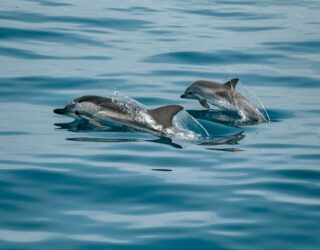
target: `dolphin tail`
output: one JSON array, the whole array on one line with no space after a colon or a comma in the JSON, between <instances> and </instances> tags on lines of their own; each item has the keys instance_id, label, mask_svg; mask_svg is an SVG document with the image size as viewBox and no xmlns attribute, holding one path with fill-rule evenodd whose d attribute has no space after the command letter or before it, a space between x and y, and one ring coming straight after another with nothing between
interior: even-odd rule
<instances>
[{"instance_id":1,"label":"dolphin tail","mask_svg":"<svg viewBox=\"0 0 320 250\"><path fill-rule=\"evenodd\" d=\"M158 123L160 124L165 128L171 127L172 125L172 120L175 115L182 110L183 110L183 107L179 105L168 105L166 106L161 107L154 109L152 109L148 110L148 114Z\"/></svg>"}]
</instances>

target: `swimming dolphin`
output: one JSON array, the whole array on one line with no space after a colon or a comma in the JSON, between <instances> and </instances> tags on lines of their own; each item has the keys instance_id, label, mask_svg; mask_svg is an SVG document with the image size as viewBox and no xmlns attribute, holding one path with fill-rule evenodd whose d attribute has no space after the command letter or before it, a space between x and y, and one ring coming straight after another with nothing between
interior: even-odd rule
<instances>
[{"instance_id":1,"label":"swimming dolphin","mask_svg":"<svg viewBox=\"0 0 320 250\"><path fill-rule=\"evenodd\" d=\"M181 98L192 99L197 99L204 108L210 108L208 104L211 104L225 110L235 113L240 116L242 120L251 120L258 123L266 121L265 117L261 114L259 110L252 105L249 101L238 92L236 90L236 85L240 79L235 78L223 84L211 81L200 80L193 83L189 86L181 96Z\"/></svg>"},{"instance_id":2,"label":"swimming dolphin","mask_svg":"<svg viewBox=\"0 0 320 250\"><path fill-rule=\"evenodd\" d=\"M63 108L54 109L54 113L69 116L77 120L83 119L88 121L95 125L99 125L101 121L109 121L135 128L159 133L163 133L164 130L171 127L173 117L183 109L183 107L178 105L170 105L164 106L154 109L147 109L143 117L136 117L135 115L114 102L110 98L91 95L85 95L77 98Z\"/></svg>"}]
</instances>

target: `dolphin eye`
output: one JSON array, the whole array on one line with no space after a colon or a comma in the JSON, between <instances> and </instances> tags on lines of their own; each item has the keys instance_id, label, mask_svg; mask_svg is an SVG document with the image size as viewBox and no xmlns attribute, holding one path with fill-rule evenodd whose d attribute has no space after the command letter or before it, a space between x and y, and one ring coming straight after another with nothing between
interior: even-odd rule
<instances>
[{"instance_id":1,"label":"dolphin eye","mask_svg":"<svg viewBox=\"0 0 320 250\"><path fill-rule=\"evenodd\" d=\"M188 94L192 95L193 94L192 91L187 91L187 95Z\"/></svg>"},{"instance_id":2,"label":"dolphin eye","mask_svg":"<svg viewBox=\"0 0 320 250\"><path fill-rule=\"evenodd\" d=\"M76 116L77 115L80 115L80 112L79 111L75 111Z\"/></svg>"}]
</instances>

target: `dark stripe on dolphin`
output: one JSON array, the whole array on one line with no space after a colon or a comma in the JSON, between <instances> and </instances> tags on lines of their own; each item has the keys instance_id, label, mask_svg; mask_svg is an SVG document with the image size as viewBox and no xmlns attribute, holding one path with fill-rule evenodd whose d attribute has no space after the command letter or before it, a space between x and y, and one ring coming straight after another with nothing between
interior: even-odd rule
<instances>
[{"instance_id":1,"label":"dark stripe on dolphin","mask_svg":"<svg viewBox=\"0 0 320 250\"><path fill-rule=\"evenodd\" d=\"M110 110L114 112L117 112L122 114L126 114L125 112L121 110L119 106L114 103L113 103L111 98L98 96L94 95L85 95L87 96L82 96L75 99L74 100L75 102L80 103L85 102L89 102L102 107Z\"/></svg>"},{"instance_id":2,"label":"dark stripe on dolphin","mask_svg":"<svg viewBox=\"0 0 320 250\"><path fill-rule=\"evenodd\" d=\"M92 95L86 95L84 96L79 97L75 99L74 100L74 101L79 103L84 102L89 102L93 103L97 105L99 105L103 103L112 103L112 99L110 98L98 96Z\"/></svg>"}]
</instances>

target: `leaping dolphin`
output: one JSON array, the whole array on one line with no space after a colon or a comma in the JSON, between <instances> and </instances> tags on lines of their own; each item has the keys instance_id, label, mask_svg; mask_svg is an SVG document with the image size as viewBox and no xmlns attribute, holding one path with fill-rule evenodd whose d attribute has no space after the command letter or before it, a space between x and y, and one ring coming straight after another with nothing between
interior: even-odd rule
<instances>
[{"instance_id":1,"label":"leaping dolphin","mask_svg":"<svg viewBox=\"0 0 320 250\"><path fill-rule=\"evenodd\" d=\"M211 104L225 110L235 113L240 116L242 120L250 120L258 123L265 122L266 119L260 111L256 108L244 97L240 93L236 91L236 85L240 79L235 78L223 84L211 81L200 80L193 83L189 86L181 96L181 98L192 99L197 99L203 107L210 109L209 104Z\"/></svg>"},{"instance_id":2,"label":"leaping dolphin","mask_svg":"<svg viewBox=\"0 0 320 250\"><path fill-rule=\"evenodd\" d=\"M183 109L183 107L178 105L170 105L164 106L154 109L149 109L143 110L144 114L131 113L120 105L115 102L113 102L111 98L91 95L85 95L77 98L63 108L54 109L54 113L69 116L75 119L84 119L95 124L99 123L101 121L110 121L138 129L162 134L167 128L173 127L172 121L173 117Z\"/></svg>"}]
</instances>

